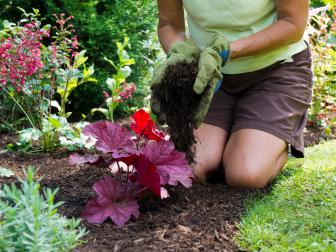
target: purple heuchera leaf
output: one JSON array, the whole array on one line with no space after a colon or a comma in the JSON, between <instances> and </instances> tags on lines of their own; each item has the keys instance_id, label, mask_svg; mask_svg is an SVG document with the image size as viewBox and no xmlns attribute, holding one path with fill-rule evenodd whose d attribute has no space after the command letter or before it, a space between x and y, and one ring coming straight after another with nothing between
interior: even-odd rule
<instances>
[{"instance_id":1,"label":"purple heuchera leaf","mask_svg":"<svg viewBox=\"0 0 336 252\"><path fill-rule=\"evenodd\" d=\"M131 216L138 217L139 215L139 207L136 200L128 195L124 193L124 189L121 185L120 181L108 176L98 181L94 184L93 188L97 195L96 197L90 200L87 204L85 210L80 215L90 223L94 223L99 224L103 223L107 218L111 218L111 219L117 226L122 227L126 222L130 220Z\"/></svg>"},{"instance_id":2,"label":"purple heuchera leaf","mask_svg":"<svg viewBox=\"0 0 336 252\"><path fill-rule=\"evenodd\" d=\"M140 155L139 157L138 155L134 163L134 166L137 171L137 179L140 184L146 187L157 196L161 197L160 180L160 176L155 165L148 160L144 155Z\"/></svg>"},{"instance_id":3,"label":"purple heuchera leaf","mask_svg":"<svg viewBox=\"0 0 336 252\"><path fill-rule=\"evenodd\" d=\"M188 188L191 187L192 183L193 175L191 167L188 164L183 153L179 152L175 150L174 145L171 141L153 142L148 143L142 150L142 152L157 168L160 178L161 185L165 185L167 184L171 185L175 185L179 182Z\"/></svg>"},{"instance_id":4,"label":"purple heuchera leaf","mask_svg":"<svg viewBox=\"0 0 336 252\"><path fill-rule=\"evenodd\" d=\"M124 163L129 166L132 165L134 166L137 173L137 177L136 175L137 180L142 186L146 187L156 195L161 197L160 184L160 176L155 165L152 163L142 154L138 155L132 154L130 155L119 155L117 159L116 157L115 159L116 155L113 156L115 161L120 161Z\"/></svg>"},{"instance_id":5,"label":"purple heuchera leaf","mask_svg":"<svg viewBox=\"0 0 336 252\"><path fill-rule=\"evenodd\" d=\"M130 149L134 148L134 143L132 139L131 140L132 135L130 132L123 128L118 124L106 121L102 121L100 122L96 122L92 124L88 125L83 129L83 133L88 136L90 135L97 139L97 141L95 145L96 149L105 153L110 153L118 151L120 149Z\"/></svg>"},{"instance_id":6,"label":"purple heuchera leaf","mask_svg":"<svg viewBox=\"0 0 336 252\"><path fill-rule=\"evenodd\" d=\"M86 155L82 156L77 153L73 153L75 154L71 154L69 158L69 164L72 165L82 165L88 163L93 165L97 165L104 161L100 156L88 155Z\"/></svg>"}]
</instances>

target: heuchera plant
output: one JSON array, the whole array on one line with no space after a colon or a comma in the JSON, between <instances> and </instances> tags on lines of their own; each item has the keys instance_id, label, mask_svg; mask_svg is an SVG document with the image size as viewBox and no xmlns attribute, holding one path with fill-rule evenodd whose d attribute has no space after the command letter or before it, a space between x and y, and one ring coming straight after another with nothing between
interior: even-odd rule
<instances>
[{"instance_id":1,"label":"heuchera plant","mask_svg":"<svg viewBox=\"0 0 336 252\"><path fill-rule=\"evenodd\" d=\"M94 184L93 189L96 195L93 199L89 200L84 211L82 213L82 217L91 223L102 223L109 218L118 226L123 226L132 216L138 217L139 213L137 199L144 191L149 191L162 199L169 197L166 186L171 185L175 186L179 183L188 188L192 185L193 174L191 168L186 161L184 153L176 151L174 145L163 132L158 130L155 125L149 114L143 110L139 110L132 117L134 121L130 126L135 134L132 133L118 124L107 121L102 121L91 124L85 127L83 131L85 135L94 137L96 139L95 148L103 155L88 155L82 156L73 153L70 157L70 164L75 165L90 164L108 169L110 176L105 176Z\"/></svg>"}]
</instances>

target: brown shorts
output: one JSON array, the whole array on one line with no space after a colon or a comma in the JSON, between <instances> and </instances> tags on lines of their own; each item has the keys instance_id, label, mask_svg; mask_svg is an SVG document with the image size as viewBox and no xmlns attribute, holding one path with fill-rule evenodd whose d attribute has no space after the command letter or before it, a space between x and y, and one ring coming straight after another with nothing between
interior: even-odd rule
<instances>
[{"instance_id":1,"label":"brown shorts","mask_svg":"<svg viewBox=\"0 0 336 252\"><path fill-rule=\"evenodd\" d=\"M309 48L293 56L293 62L278 62L266 68L254 72L238 74L224 75L221 89L215 94L204 122L222 128L230 134L238 130L247 128L260 130L271 134L282 139L289 144L291 154L295 157L304 157L304 148L303 131L306 124L308 113L308 109L312 100L312 85L311 56Z\"/></svg>"}]
</instances>

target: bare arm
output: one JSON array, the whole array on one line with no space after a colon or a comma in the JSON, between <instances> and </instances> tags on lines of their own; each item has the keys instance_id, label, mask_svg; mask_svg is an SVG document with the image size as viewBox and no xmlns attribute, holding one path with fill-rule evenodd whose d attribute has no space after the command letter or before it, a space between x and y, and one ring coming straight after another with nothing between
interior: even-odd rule
<instances>
[{"instance_id":1,"label":"bare arm","mask_svg":"<svg viewBox=\"0 0 336 252\"><path fill-rule=\"evenodd\" d=\"M159 9L158 36L163 49L167 53L174 42L186 40L185 30L184 15L182 0L157 0Z\"/></svg>"},{"instance_id":2,"label":"bare arm","mask_svg":"<svg viewBox=\"0 0 336 252\"><path fill-rule=\"evenodd\" d=\"M303 36L308 17L309 4L309 0L275 0L277 9L278 18L277 22L265 29L248 37L232 42L230 46L231 50L230 59L253 55L288 45L299 41Z\"/></svg>"}]
</instances>

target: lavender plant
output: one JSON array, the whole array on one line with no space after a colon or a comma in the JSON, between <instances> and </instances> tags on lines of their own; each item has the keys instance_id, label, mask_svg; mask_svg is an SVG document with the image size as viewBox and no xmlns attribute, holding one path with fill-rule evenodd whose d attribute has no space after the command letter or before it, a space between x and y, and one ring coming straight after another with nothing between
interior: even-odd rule
<instances>
[{"instance_id":1,"label":"lavender plant","mask_svg":"<svg viewBox=\"0 0 336 252\"><path fill-rule=\"evenodd\" d=\"M80 227L80 220L68 219L57 213L58 207L62 204L61 202L55 203L54 201L57 190L52 190L44 187L43 194L40 193L41 187L39 183L34 181L34 171L32 167L29 167L26 175L28 179L24 180L20 179L20 187L18 188L15 184L5 185L0 188L0 251L32 251L36 252L43 251L47 252L56 251L71 251L76 247L82 243L81 239L86 233L85 229Z\"/></svg>"}]
</instances>

